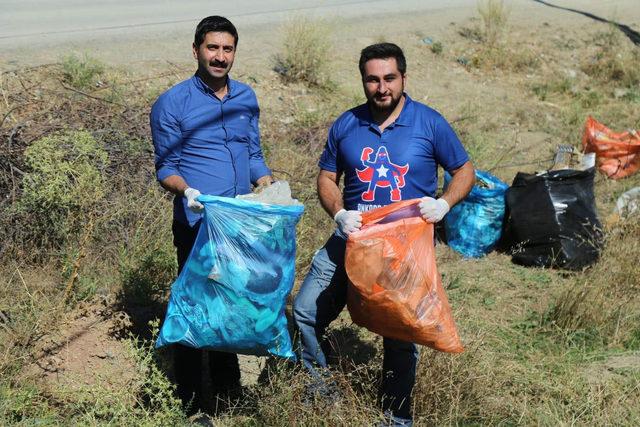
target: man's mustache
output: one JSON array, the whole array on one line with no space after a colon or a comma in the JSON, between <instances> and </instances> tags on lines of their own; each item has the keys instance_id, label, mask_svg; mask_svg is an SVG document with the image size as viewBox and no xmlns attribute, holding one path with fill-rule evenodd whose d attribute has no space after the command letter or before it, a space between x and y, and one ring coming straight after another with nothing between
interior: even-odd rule
<instances>
[{"instance_id":1,"label":"man's mustache","mask_svg":"<svg viewBox=\"0 0 640 427\"><path fill-rule=\"evenodd\" d=\"M212 63L211 61L209 65L213 67L224 68L228 67L226 62L222 62L214 61Z\"/></svg>"}]
</instances>

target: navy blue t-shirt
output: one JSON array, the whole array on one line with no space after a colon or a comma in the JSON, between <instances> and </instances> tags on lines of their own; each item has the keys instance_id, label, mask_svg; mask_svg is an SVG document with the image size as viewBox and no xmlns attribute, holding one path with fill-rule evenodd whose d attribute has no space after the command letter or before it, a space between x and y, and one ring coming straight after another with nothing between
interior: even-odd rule
<instances>
[{"instance_id":1,"label":"navy blue t-shirt","mask_svg":"<svg viewBox=\"0 0 640 427\"><path fill-rule=\"evenodd\" d=\"M462 166L469 158L455 132L444 118L436 111L421 103L413 101L405 93L405 103L399 117L381 133L378 126L373 122L368 105L364 104L343 113L331 127L326 145L319 162L320 169L344 174L344 188L343 195L345 209L364 211L386 205L396 201L429 196L434 197L437 187L437 165L450 172Z\"/></svg>"}]
</instances>

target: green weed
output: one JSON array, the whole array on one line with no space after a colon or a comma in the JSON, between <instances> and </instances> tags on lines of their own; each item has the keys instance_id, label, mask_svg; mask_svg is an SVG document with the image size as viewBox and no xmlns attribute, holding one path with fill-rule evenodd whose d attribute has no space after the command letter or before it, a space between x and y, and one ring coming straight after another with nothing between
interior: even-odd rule
<instances>
[{"instance_id":1,"label":"green weed","mask_svg":"<svg viewBox=\"0 0 640 427\"><path fill-rule=\"evenodd\" d=\"M123 296L130 304L146 304L157 303L165 299L169 286L175 277L177 265L174 252L160 250L155 250L146 254L137 263L137 265L130 266L131 260L123 261L123 281L122 288Z\"/></svg>"},{"instance_id":2,"label":"green weed","mask_svg":"<svg viewBox=\"0 0 640 427\"><path fill-rule=\"evenodd\" d=\"M94 86L97 82L98 77L103 73L105 69L104 64L86 54L81 57L72 54L62 59L63 77L65 82L78 89L88 89Z\"/></svg>"},{"instance_id":3,"label":"green weed","mask_svg":"<svg viewBox=\"0 0 640 427\"><path fill-rule=\"evenodd\" d=\"M434 54L438 55L442 54L444 50L444 46L443 45L440 41L435 41L431 46L431 50Z\"/></svg>"},{"instance_id":4,"label":"green weed","mask_svg":"<svg viewBox=\"0 0 640 427\"><path fill-rule=\"evenodd\" d=\"M566 94L570 92L572 88L572 80L568 78L563 78L554 81L541 83L536 84L532 85L531 89L536 96L542 101L548 100L551 95L556 94Z\"/></svg>"},{"instance_id":5,"label":"green weed","mask_svg":"<svg viewBox=\"0 0 640 427\"><path fill-rule=\"evenodd\" d=\"M94 206L104 198L106 193L106 183L103 172L109 163L109 156L88 131L73 131L45 137L34 142L25 152L25 161L30 169L22 181L22 194L16 206L17 214L23 213L23 220L30 225L21 230L22 240L30 243L30 247L47 248L59 248L86 223L94 210Z\"/></svg>"}]
</instances>

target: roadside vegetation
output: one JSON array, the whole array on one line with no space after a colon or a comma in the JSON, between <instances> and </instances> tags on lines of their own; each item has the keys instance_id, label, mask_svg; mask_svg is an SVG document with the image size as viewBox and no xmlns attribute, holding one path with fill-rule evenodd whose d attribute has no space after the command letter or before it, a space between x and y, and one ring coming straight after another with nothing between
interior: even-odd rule
<instances>
[{"instance_id":1,"label":"roadside vegetation","mask_svg":"<svg viewBox=\"0 0 640 427\"><path fill-rule=\"evenodd\" d=\"M159 93L192 73L191 64L152 76L133 75L86 56L69 56L56 64L3 73L0 79L0 367L0 425L189 425L173 394L170 350L154 350L153 344L176 270L170 230L171 198L155 182L151 141L147 122L149 107ZM414 402L416 424L634 425L640 424L640 279L638 270L640 218L609 219L618 195L640 184L640 174L616 182L599 175L596 180L597 206L605 226L606 244L600 262L580 273L514 266L507 255L494 252L479 260L465 260L442 244L437 247L438 264L466 350L455 357L423 348ZM613 129L640 128L640 83L638 49L615 29L596 23L579 37L553 38L553 26L540 24L541 32L509 27L510 12L501 1L486 0L479 4L478 17L451 29L439 39L437 48L405 35L398 42L405 49L413 75L408 92L442 110L458 132L477 167L489 171L509 183L516 172L548 169L556 144L580 145L583 122L590 113ZM325 24L296 17L283 30L283 50L275 58L275 71L253 78L261 104L263 148L276 178L289 180L295 196L306 205L298 230L297 283L303 278L315 250L323 244L333 225L315 197L316 164L332 119L361 100L357 78L346 84L330 78L333 48ZM333 365L342 396L338 403L305 402L302 391L308 379L297 365L268 360L255 384L247 384L240 399L217 403L216 425L370 425L380 420L376 394L380 368L382 340L352 324L346 310L332 329ZM464 102L429 94L429 84L420 85L419 61L434 69L457 72L455 79L466 82ZM240 79L253 73L238 68Z\"/></svg>"},{"instance_id":2,"label":"roadside vegetation","mask_svg":"<svg viewBox=\"0 0 640 427\"><path fill-rule=\"evenodd\" d=\"M329 84L328 78L330 71L330 54L332 50L331 41L329 37L331 27L327 22L315 20L302 16L296 16L289 19L281 28L283 49L273 57L274 71L281 75L284 82L303 82L312 86L323 87Z\"/></svg>"}]
</instances>

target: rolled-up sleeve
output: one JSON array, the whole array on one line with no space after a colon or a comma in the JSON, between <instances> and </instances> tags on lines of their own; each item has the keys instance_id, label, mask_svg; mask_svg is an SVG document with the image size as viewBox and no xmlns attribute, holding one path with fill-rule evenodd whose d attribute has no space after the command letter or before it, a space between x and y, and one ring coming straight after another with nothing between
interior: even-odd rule
<instances>
[{"instance_id":1,"label":"rolled-up sleeve","mask_svg":"<svg viewBox=\"0 0 640 427\"><path fill-rule=\"evenodd\" d=\"M254 113L250 121L250 128L249 132L250 142L249 151L250 173L250 181L255 184L258 179L264 176L271 174L271 170L267 166L265 162L261 147L259 127L259 120L260 112L257 106L257 99L256 101Z\"/></svg>"},{"instance_id":2,"label":"rolled-up sleeve","mask_svg":"<svg viewBox=\"0 0 640 427\"><path fill-rule=\"evenodd\" d=\"M153 106L150 115L150 123L154 148L156 176L160 182L169 176L174 175L180 175L179 170L182 136L180 129L180 125L175 113L171 111L169 103L165 96L161 96Z\"/></svg>"}]
</instances>

